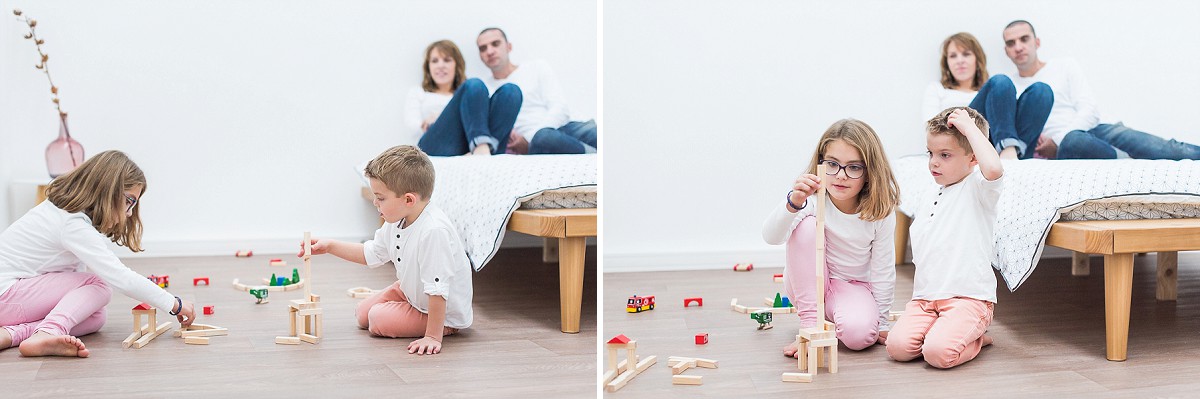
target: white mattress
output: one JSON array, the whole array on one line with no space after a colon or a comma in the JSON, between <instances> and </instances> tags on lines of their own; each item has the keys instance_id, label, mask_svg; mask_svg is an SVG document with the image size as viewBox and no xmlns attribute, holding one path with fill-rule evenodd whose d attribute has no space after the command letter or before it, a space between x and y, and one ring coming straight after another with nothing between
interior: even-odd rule
<instances>
[{"instance_id":1,"label":"white mattress","mask_svg":"<svg viewBox=\"0 0 1200 399\"><path fill-rule=\"evenodd\" d=\"M528 204L530 208L596 208L597 160L596 154L570 155L507 155L481 156L430 157L435 167L436 181L431 203L441 208L450 218L458 229L468 256L475 270L481 270L497 251L506 231L506 225L513 211ZM365 186L368 182L362 173L367 161L356 166L355 170Z\"/></svg>"},{"instance_id":2,"label":"white mattress","mask_svg":"<svg viewBox=\"0 0 1200 399\"><path fill-rule=\"evenodd\" d=\"M1038 160L1004 161L1005 186L998 203L992 263L1000 272L1010 290L1015 291L1029 276L1036 266L1051 226L1065 214L1076 219L1139 219L1148 216L1175 217L1196 217L1200 203L1200 162L1193 161L1141 160L1124 159L1119 160ZM900 211L912 217L919 200L937 187L928 171L926 154L916 154L892 160L892 166L901 191Z\"/></svg>"}]
</instances>

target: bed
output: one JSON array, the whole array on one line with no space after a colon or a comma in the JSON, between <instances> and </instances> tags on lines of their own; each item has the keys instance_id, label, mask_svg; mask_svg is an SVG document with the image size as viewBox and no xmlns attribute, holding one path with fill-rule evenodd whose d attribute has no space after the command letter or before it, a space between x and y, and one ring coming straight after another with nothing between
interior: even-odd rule
<instances>
[{"instance_id":1,"label":"bed","mask_svg":"<svg viewBox=\"0 0 1200 399\"><path fill-rule=\"evenodd\" d=\"M579 155L547 155L525 156L501 155L486 157L467 156L449 157L430 157L435 167L436 181L431 203L442 209L458 228L473 268L478 272L491 260L498 250L506 232L510 230L546 238L549 244L548 253L559 253L561 330L567 333L578 333L581 308L585 239L596 236L597 183L597 158L595 154ZM356 173L361 177L365 162L356 167ZM363 196L370 200L370 189L363 189Z\"/></svg>"},{"instance_id":2,"label":"bed","mask_svg":"<svg viewBox=\"0 0 1200 399\"><path fill-rule=\"evenodd\" d=\"M1133 253L1159 251L1159 300L1173 300L1176 251L1200 249L1200 162L1156 160L1023 160L1004 161L1005 187L998 204L992 262L1010 290L1015 292L1030 276L1037 265L1046 244L1074 251L1073 275L1087 275L1087 254L1105 254L1107 354L1109 360L1125 360ZM927 155L919 154L894 159L892 166L901 190L901 202L897 214L897 265L903 262L908 241L908 227L919 200L937 187L927 169Z\"/></svg>"}]
</instances>

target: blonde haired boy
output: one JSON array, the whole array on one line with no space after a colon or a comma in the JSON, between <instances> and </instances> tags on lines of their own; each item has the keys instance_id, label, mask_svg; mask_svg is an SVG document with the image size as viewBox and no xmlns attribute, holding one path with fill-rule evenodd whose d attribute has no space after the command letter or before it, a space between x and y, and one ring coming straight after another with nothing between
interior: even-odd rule
<instances>
[{"instance_id":1,"label":"blonde haired boy","mask_svg":"<svg viewBox=\"0 0 1200 399\"><path fill-rule=\"evenodd\" d=\"M988 124L977 111L964 107L945 109L928 122L927 146L930 157L928 167L939 188L920 204L910 231L916 269L912 299L888 336L886 344L889 357L899 361L910 361L921 355L933 367L950 368L975 358L983 347L993 342L985 333L993 317L996 283L991 263L996 206L1003 186L1001 162L988 137Z\"/></svg>"},{"instance_id":2,"label":"blonde haired boy","mask_svg":"<svg viewBox=\"0 0 1200 399\"><path fill-rule=\"evenodd\" d=\"M358 325L375 335L389 337L422 337L408 345L409 353L435 354L441 351L443 337L470 326L472 319L472 270L461 239L449 218L438 208L430 204L435 175L433 166L426 154L415 146L403 145L390 148L368 163L365 169L374 197L374 204L386 223L377 230L373 239L361 244L325 239L313 239L312 255L331 253L340 258L374 268L389 262L394 264L398 281L380 292L360 302L356 309Z\"/></svg>"}]
</instances>

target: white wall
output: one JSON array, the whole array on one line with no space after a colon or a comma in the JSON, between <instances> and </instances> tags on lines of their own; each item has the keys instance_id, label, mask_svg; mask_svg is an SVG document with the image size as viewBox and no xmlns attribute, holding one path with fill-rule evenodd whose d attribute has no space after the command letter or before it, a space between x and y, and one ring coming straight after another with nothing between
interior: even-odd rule
<instances>
[{"instance_id":1,"label":"white wall","mask_svg":"<svg viewBox=\"0 0 1200 399\"><path fill-rule=\"evenodd\" d=\"M420 82L424 47L436 39L451 38L462 48L470 77L489 73L479 60L474 39L482 27L504 27L513 45L513 61L546 59L562 81L574 119L594 118L597 110L597 4L593 1L444 2L324 1L239 1L171 2L67 0L63 1L6 1L0 22L0 130L4 132L0 166L0 191L22 181L47 179L42 151L58 132L45 78L33 67L37 58L32 43L21 38L25 27L11 16L10 8L20 8L38 21L73 134L90 155L110 148L125 151L143 168L150 183L142 204L146 246L152 255L223 254L250 247L259 252L291 251L304 230L312 230L314 235L366 239L377 225L374 210L360 196L352 167L401 142L403 101L406 91ZM20 216L0 211L0 227Z\"/></svg>"},{"instance_id":2,"label":"white wall","mask_svg":"<svg viewBox=\"0 0 1200 399\"><path fill-rule=\"evenodd\" d=\"M1119 1L1067 2L866 1L836 2L759 1L755 2L672 0L660 1L606 0L604 4L604 237L605 271L727 268L738 262L782 266L782 248L763 244L760 227L768 211L782 199L792 179L803 170L821 133L835 120L852 116L873 125L891 157L924 151L920 105L924 87L938 78L939 43L959 30L973 32L985 46L990 72L1011 74L1016 71L1003 52L1002 29L1011 19L1031 20L1042 40L1041 57L1076 57L1087 74L1105 116L1121 119L1131 126L1164 136L1200 144L1194 113L1200 104L1200 26L1195 23L1200 4L1182 1L1131 2Z\"/></svg>"}]
</instances>

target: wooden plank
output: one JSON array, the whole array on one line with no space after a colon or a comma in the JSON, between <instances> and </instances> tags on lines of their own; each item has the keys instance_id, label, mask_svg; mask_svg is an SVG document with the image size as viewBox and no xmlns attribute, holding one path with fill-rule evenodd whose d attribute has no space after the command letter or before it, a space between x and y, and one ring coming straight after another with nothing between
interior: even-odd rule
<instances>
[{"instance_id":1,"label":"wooden plank","mask_svg":"<svg viewBox=\"0 0 1200 399\"><path fill-rule=\"evenodd\" d=\"M561 331L565 333L578 333L580 329L580 323L584 276L585 272L585 260L586 242L584 237L569 237L559 239L559 243L561 257L559 267L560 291L560 309Z\"/></svg>"},{"instance_id":2,"label":"wooden plank","mask_svg":"<svg viewBox=\"0 0 1200 399\"><path fill-rule=\"evenodd\" d=\"M514 211L508 225L509 230L542 237L554 237L558 238L595 236L597 228L596 216L597 212L596 208L571 208L569 209L541 209L531 210L525 209Z\"/></svg>"},{"instance_id":3,"label":"wooden plank","mask_svg":"<svg viewBox=\"0 0 1200 399\"><path fill-rule=\"evenodd\" d=\"M672 385L702 385L702 376L684 375L672 375Z\"/></svg>"},{"instance_id":4,"label":"wooden plank","mask_svg":"<svg viewBox=\"0 0 1200 399\"><path fill-rule=\"evenodd\" d=\"M1053 224L1045 244L1081 252L1097 254L1107 254L1137 252L1180 251L1200 249L1200 242L1194 238L1200 234L1200 219L1141 219L1132 220L1079 221L1059 222Z\"/></svg>"},{"instance_id":5,"label":"wooden plank","mask_svg":"<svg viewBox=\"0 0 1200 399\"><path fill-rule=\"evenodd\" d=\"M901 265L905 263L909 241L909 231L912 221L910 217L897 209L895 212L896 218L895 247L895 265Z\"/></svg>"},{"instance_id":6,"label":"wooden plank","mask_svg":"<svg viewBox=\"0 0 1200 399\"><path fill-rule=\"evenodd\" d=\"M210 339L207 337L184 337L184 344L201 345L208 345Z\"/></svg>"},{"instance_id":7,"label":"wooden plank","mask_svg":"<svg viewBox=\"0 0 1200 399\"><path fill-rule=\"evenodd\" d=\"M1090 225L1080 224L1084 222L1057 222L1052 225L1046 240L1046 244L1075 251L1096 254L1113 254L1113 234L1111 230L1099 229Z\"/></svg>"}]
</instances>

